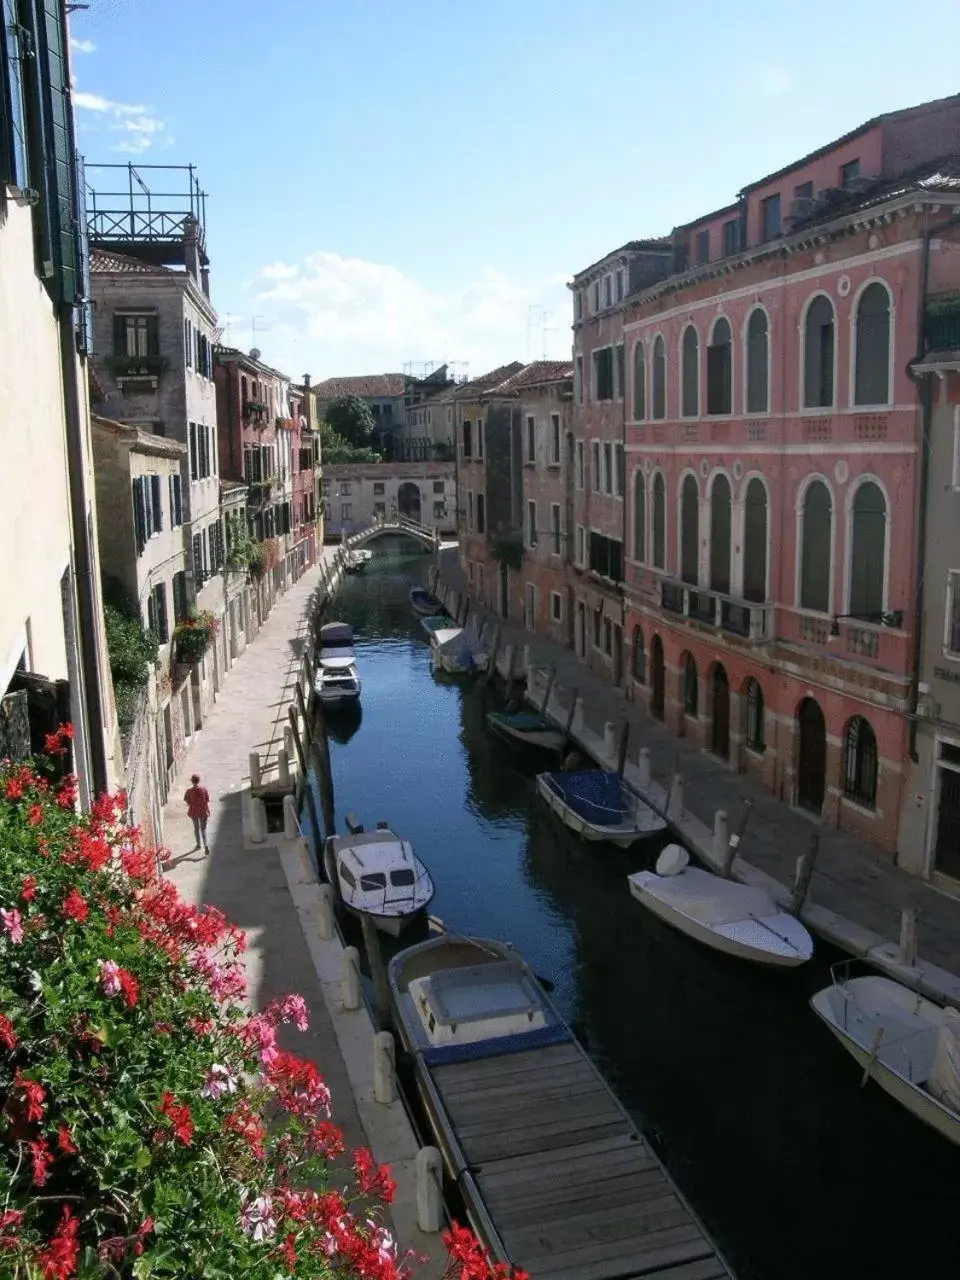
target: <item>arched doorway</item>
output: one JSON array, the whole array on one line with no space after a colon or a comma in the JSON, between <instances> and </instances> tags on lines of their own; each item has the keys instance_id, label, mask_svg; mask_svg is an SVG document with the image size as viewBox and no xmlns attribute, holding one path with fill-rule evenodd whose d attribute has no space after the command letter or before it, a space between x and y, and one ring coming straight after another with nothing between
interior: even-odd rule
<instances>
[{"instance_id":1,"label":"arched doorway","mask_svg":"<svg viewBox=\"0 0 960 1280\"><path fill-rule=\"evenodd\" d=\"M712 719L711 746L713 753L725 759L729 759L730 739L730 689L727 674L722 664L718 663L714 666L711 683L711 697Z\"/></svg>"},{"instance_id":2,"label":"arched doorway","mask_svg":"<svg viewBox=\"0 0 960 1280\"><path fill-rule=\"evenodd\" d=\"M420 523L421 517L421 496L419 486L412 482L408 481L400 484L398 491L398 507L400 515Z\"/></svg>"},{"instance_id":3,"label":"arched doorway","mask_svg":"<svg viewBox=\"0 0 960 1280\"><path fill-rule=\"evenodd\" d=\"M826 756L826 728L823 714L817 702L811 698L804 698L798 709L799 743L797 766L797 801L799 805L816 813L821 812L825 794Z\"/></svg>"},{"instance_id":4,"label":"arched doorway","mask_svg":"<svg viewBox=\"0 0 960 1280\"><path fill-rule=\"evenodd\" d=\"M509 568L505 561L499 561L499 611L502 618L509 621Z\"/></svg>"},{"instance_id":5,"label":"arched doorway","mask_svg":"<svg viewBox=\"0 0 960 1280\"><path fill-rule=\"evenodd\" d=\"M651 713L657 720L663 720L664 713L665 668L662 642L659 636L655 635L651 641L650 659L651 698L650 705Z\"/></svg>"}]
</instances>

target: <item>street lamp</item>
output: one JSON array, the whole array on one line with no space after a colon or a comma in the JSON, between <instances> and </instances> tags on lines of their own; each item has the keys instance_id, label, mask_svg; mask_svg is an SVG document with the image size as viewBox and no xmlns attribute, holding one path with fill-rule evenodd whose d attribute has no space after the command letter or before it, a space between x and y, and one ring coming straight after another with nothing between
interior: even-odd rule
<instances>
[{"instance_id":1,"label":"street lamp","mask_svg":"<svg viewBox=\"0 0 960 1280\"><path fill-rule=\"evenodd\" d=\"M839 621L847 619L853 619L859 621L879 625L898 630L903 624L903 611L897 610L888 612L866 613L850 613L833 616L830 632L830 639L840 636Z\"/></svg>"}]
</instances>

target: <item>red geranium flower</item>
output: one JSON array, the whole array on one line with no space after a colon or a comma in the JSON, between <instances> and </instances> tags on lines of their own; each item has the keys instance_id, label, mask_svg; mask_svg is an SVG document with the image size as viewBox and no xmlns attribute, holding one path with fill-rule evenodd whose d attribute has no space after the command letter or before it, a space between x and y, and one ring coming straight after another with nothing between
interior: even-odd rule
<instances>
[{"instance_id":1,"label":"red geranium flower","mask_svg":"<svg viewBox=\"0 0 960 1280\"><path fill-rule=\"evenodd\" d=\"M12 1023L6 1015L0 1014L0 1041L7 1049L12 1051L16 1047L17 1041L17 1037Z\"/></svg>"},{"instance_id":2,"label":"red geranium flower","mask_svg":"<svg viewBox=\"0 0 960 1280\"><path fill-rule=\"evenodd\" d=\"M79 1247L77 1239L79 1223L68 1206L64 1206L60 1223L55 1234L47 1248L40 1252L38 1260L43 1267L43 1280L67 1280L76 1274Z\"/></svg>"},{"instance_id":3,"label":"red geranium flower","mask_svg":"<svg viewBox=\"0 0 960 1280\"><path fill-rule=\"evenodd\" d=\"M89 905L75 887L70 890L62 905L63 915L76 920L80 923L85 923L89 915Z\"/></svg>"}]
</instances>

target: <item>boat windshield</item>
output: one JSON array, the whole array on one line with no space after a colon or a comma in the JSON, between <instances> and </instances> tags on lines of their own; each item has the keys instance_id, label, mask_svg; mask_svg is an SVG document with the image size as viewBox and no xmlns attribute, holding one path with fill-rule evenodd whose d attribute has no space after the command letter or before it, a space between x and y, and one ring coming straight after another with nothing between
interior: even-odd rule
<instances>
[{"instance_id":1,"label":"boat windshield","mask_svg":"<svg viewBox=\"0 0 960 1280\"><path fill-rule=\"evenodd\" d=\"M369 891L386 888L386 878L384 874L380 872L362 874L360 881L360 888L364 891Z\"/></svg>"},{"instance_id":2,"label":"boat windshield","mask_svg":"<svg viewBox=\"0 0 960 1280\"><path fill-rule=\"evenodd\" d=\"M401 887L410 886L415 883L415 876L413 870L405 868L391 872L390 877L391 884L395 887Z\"/></svg>"}]
</instances>

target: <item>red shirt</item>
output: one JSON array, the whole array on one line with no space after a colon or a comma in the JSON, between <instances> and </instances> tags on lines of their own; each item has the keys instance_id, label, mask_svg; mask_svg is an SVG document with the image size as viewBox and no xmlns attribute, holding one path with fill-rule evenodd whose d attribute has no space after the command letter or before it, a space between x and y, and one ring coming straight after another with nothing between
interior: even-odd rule
<instances>
[{"instance_id":1,"label":"red shirt","mask_svg":"<svg viewBox=\"0 0 960 1280\"><path fill-rule=\"evenodd\" d=\"M209 817L209 795L205 787L196 785L187 790L184 796L187 807L188 815L191 819L196 818Z\"/></svg>"}]
</instances>

